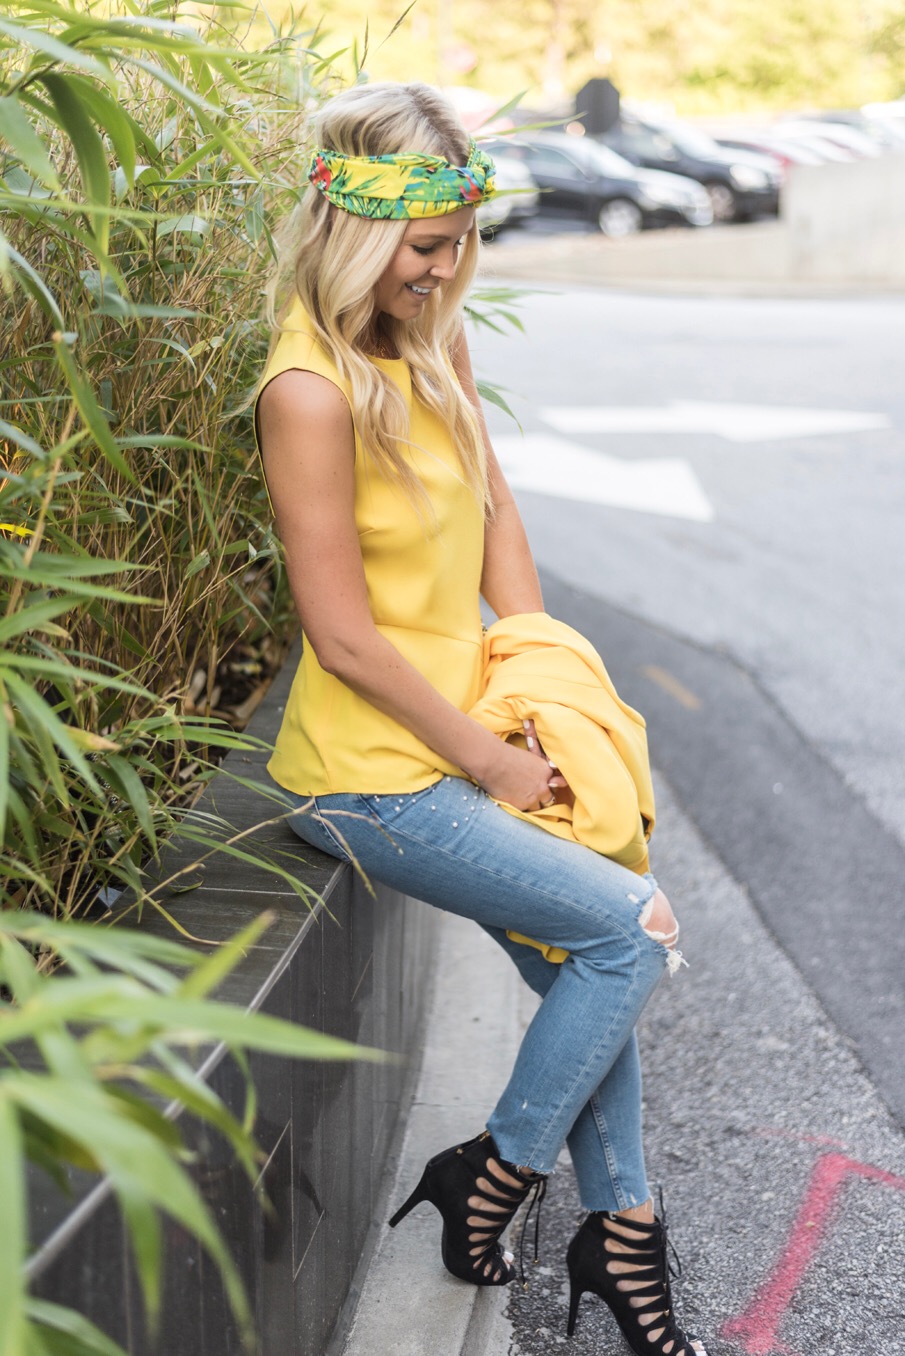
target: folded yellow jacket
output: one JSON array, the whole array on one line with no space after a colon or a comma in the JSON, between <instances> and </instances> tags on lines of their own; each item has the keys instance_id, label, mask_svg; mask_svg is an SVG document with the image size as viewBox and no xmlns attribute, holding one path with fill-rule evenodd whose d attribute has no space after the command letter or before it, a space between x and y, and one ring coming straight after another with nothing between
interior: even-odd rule
<instances>
[{"instance_id":1,"label":"folded yellow jacket","mask_svg":"<svg viewBox=\"0 0 905 1356\"><path fill-rule=\"evenodd\" d=\"M620 699L597 651L578 631L544 613L526 613L504 618L489 628L484 637L484 683L482 696L469 714L502 738L524 742L524 720L533 719L542 747L567 780L575 798L574 806L558 804L527 813L500 801L506 811L537 824L560 837L580 843L641 874L648 870L647 843L655 823L654 796L649 764L645 720ZM551 961L563 961L567 952L533 942ZM508 934L519 941L532 941L514 933Z\"/></svg>"}]
</instances>

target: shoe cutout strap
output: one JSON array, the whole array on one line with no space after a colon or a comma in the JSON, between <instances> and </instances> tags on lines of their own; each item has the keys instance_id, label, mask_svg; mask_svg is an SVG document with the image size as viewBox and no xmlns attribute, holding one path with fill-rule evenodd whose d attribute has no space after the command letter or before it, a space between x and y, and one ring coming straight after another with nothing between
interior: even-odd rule
<instances>
[{"instance_id":1,"label":"shoe cutout strap","mask_svg":"<svg viewBox=\"0 0 905 1356\"><path fill-rule=\"evenodd\" d=\"M666 1225L661 1221L649 1224L609 1212L603 1212L600 1217L604 1238L607 1272L619 1281L631 1282L629 1286L621 1292L627 1299L639 1326L646 1334L652 1356L699 1356L692 1344L697 1338L678 1329L672 1306L670 1278L681 1274L681 1264L673 1245L669 1243ZM668 1255L668 1247L678 1264L674 1268ZM641 1322L642 1316L652 1315L650 1323ZM624 1271L616 1270L619 1263L631 1269ZM634 1237L627 1237L621 1230L627 1230ZM649 1335L653 1332L659 1333L655 1339ZM607 1227L612 1223L618 1224L618 1228Z\"/></svg>"}]
</instances>

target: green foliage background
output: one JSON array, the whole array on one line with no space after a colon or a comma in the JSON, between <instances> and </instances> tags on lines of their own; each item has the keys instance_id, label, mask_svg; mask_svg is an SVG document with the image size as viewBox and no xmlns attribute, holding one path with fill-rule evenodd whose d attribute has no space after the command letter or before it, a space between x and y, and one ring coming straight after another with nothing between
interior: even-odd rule
<instances>
[{"instance_id":1,"label":"green foliage background","mask_svg":"<svg viewBox=\"0 0 905 1356\"><path fill-rule=\"evenodd\" d=\"M789 108L854 106L864 102L896 98L905 93L905 4L900 0L824 0L820 5L801 0L563 0L415 0L390 42L380 43L406 9L404 0L322 0L318 10L335 46L362 44L367 23L370 41L364 64L372 79L425 79L442 84L468 84L485 90L501 101L523 88L529 91L526 103L539 105L570 95L591 76L609 75L626 99L671 106L680 114L761 113ZM289 7L281 0L263 0L267 13L281 17Z\"/></svg>"},{"instance_id":2,"label":"green foliage background","mask_svg":"<svg viewBox=\"0 0 905 1356\"><path fill-rule=\"evenodd\" d=\"M253 1182L259 1171L251 1087L244 1114L236 1117L197 1074L199 1052L224 1044L247 1070L246 1052L308 1058L380 1057L287 1022L215 1002L216 988L268 926L266 916L209 956L135 929L81 921L103 913L98 894L129 888L135 899L155 904L155 855L167 836L187 838L194 863L217 850L264 865L304 899L310 892L277 857L264 861L245 835L192 806L224 747L249 747L241 732L263 675L280 661L292 624L246 404L269 340L260 297L271 254L267 217L290 206L300 188L301 117L335 80L312 32L295 25L248 45L249 10L167 0L5 0L0 6L0 1137L0 1352L4 1356L123 1356L119 1347L78 1312L29 1296L29 1171L44 1170L63 1190L73 1169L105 1177L118 1202L152 1328L161 1306L165 1213L200 1240L218 1271L245 1350L255 1346L251 1309L214 1217L194 1183L179 1108L224 1137ZM262 820L284 810L262 797Z\"/></svg>"},{"instance_id":3,"label":"green foliage background","mask_svg":"<svg viewBox=\"0 0 905 1356\"><path fill-rule=\"evenodd\" d=\"M293 627L246 404L269 341L261 294L272 257L267 219L290 205L299 189L300 127L305 105L321 96L333 79L311 32L291 25L265 43L246 44L250 10L193 4L37 0L32 4L6 3L0 12L0 775L0 907L36 908L69 918L85 914L102 888L143 890L143 869L167 834L204 835L185 809L214 772L219 749L235 745L262 678L279 663Z\"/></svg>"}]
</instances>

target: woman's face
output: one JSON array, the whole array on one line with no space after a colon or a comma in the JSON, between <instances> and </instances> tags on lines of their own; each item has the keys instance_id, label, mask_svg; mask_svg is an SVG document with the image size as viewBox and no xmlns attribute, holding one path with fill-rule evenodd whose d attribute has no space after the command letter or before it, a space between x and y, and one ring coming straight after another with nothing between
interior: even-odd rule
<instances>
[{"instance_id":1,"label":"woman's face","mask_svg":"<svg viewBox=\"0 0 905 1356\"><path fill-rule=\"evenodd\" d=\"M445 216L412 220L407 223L402 242L375 287L375 311L398 320L411 320L419 315L430 292L453 277L463 237L475 227L475 207L465 206Z\"/></svg>"}]
</instances>

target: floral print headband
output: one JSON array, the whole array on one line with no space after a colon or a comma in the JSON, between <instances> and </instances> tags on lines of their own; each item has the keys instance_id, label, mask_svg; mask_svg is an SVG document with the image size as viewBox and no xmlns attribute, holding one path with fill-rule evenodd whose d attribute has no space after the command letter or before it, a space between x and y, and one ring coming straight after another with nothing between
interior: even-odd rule
<instances>
[{"instance_id":1,"label":"floral print headband","mask_svg":"<svg viewBox=\"0 0 905 1356\"><path fill-rule=\"evenodd\" d=\"M466 206L482 203L495 195L494 162L472 142L468 161L464 167L455 167L442 157L416 153L406 153L356 157L323 148L314 151L309 162L308 179L332 204L354 215L376 219L410 219L442 216Z\"/></svg>"}]
</instances>

